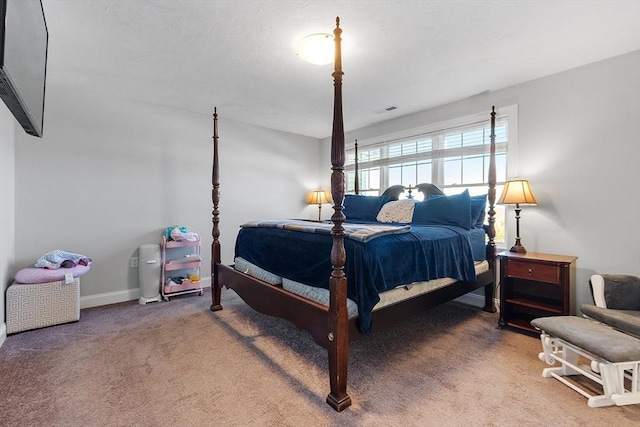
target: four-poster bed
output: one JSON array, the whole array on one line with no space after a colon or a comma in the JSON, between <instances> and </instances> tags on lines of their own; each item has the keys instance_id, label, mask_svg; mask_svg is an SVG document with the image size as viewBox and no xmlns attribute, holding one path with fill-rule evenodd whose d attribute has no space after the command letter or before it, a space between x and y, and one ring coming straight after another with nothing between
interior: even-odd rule
<instances>
[{"instance_id":1,"label":"four-poster bed","mask_svg":"<svg viewBox=\"0 0 640 427\"><path fill-rule=\"evenodd\" d=\"M259 274L250 273L260 269L250 262L240 268L221 264L219 220L219 189L218 124L217 110L214 110L212 192L213 212L211 275L212 282L212 311L221 310L221 286L232 289L250 306L259 312L289 320L300 329L308 331L316 343L328 350L330 391L325 401L338 412L350 406L351 399L347 392L347 369L349 342L368 334L371 324L379 328L456 298L476 289L485 287L485 311L495 312L493 300L495 245L494 212L496 175L495 170L495 110L491 114L491 142L488 187L488 223L482 229L482 244L485 244L485 232L488 237L486 245L482 250L485 268L478 271L471 259L471 273L446 281L425 293L411 292L411 298L400 302L394 301L380 309L364 309L359 306L356 315L348 307L355 299L356 303L363 304L359 287L380 287L358 278L358 283L353 283L353 275L361 272L349 262L362 247L387 245L384 239L402 241L410 238L404 236L427 228L438 229L459 246L470 239L461 227L453 226L441 227L412 225L398 226L389 235L355 238L363 229L356 224L345 223L345 179L344 175L345 153L342 106L341 28L337 17L335 30L334 99L333 126L331 142L331 194L335 205L330 226L316 223L313 232L298 232L299 224L269 223L267 228L260 228L255 224L244 225L238 237L243 233L285 233L291 239L310 240L314 246L318 246L316 239L324 239L327 260L322 263L321 272L326 264L325 282L325 301L316 300L301 296L285 284L287 275L282 274L281 282L270 280L269 268ZM437 190L426 184L419 190L426 194ZM390 189L390 199L397 198L398 189ZM396 285L410 285L410 281L396 284L389 292L397 292ZM248 254L258 258L259 252L248 249ZM249 234L248 241L255 241L255 234ZM235 264L246 261L238 256ZM377 225L364 224L378 231ZM360 317L367 317L367 323L363 324ZM323 287L317 282L310 285ZM383 259L386 254L375 255ZM373 305L377 293L369 304Z\"/></svg>"}]
</instances>

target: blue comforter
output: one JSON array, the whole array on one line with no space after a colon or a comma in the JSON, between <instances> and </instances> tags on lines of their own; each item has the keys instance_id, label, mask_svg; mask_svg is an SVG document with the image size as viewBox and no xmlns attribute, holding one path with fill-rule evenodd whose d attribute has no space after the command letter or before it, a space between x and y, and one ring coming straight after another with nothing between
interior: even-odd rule
<instances>
[{"instance_id":1,"label":"blue comforter","mask_svg":"<svg viewBox=\"0 0 640 427\"><path fill-rule=\"evenodd\" d=\"M380 299L378 294L400 285L446 277L464 281L475 282L474 255L472 248L472 233L481 234L484 241L484 230L478 229L469 231L455 226L443 226L411 225L410 232L380 236L365 243L350 239L344 239L346 254L345 272L348 286L347 296L357 303L359 312L359 329L366 334L371 334L371 311ZM332 270L330 259L332 240L330 235L309 233L275 228L247 227L240 230L236 243L235 254L260 267L277 275L312 286L329 289L329 277Z\"/></svg>"}]
</instances>

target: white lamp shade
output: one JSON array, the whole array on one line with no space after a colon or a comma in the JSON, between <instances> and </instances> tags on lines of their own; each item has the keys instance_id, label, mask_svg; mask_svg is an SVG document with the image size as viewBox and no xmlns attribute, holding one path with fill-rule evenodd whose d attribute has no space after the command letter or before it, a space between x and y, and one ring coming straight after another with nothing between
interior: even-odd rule
<instances>
[{"instance_id":1,"label":"white lamp shade","mask_svg":"<svg viewBox=\"0 0 640 427\"><path fill-rule=\"evenodd\" d=\"M518 179L506 182L501 195L497 203L500 204L518 204L537 205L537 202L532 192L528 180Z\"/></svg>"},{"instance_id":2,"label":"white lamp shade","mask_svg":"<svg viewBox=\"0 0 640 427\"><path fill-rule=\"evenodd\" d=\"M308 198L309 202L309 204L316 204L320 205L323 204L330 203L329 199L328 199L326 194L325 191L321 190L318 190L311 192Z\"/></svg>"}]
</instances>

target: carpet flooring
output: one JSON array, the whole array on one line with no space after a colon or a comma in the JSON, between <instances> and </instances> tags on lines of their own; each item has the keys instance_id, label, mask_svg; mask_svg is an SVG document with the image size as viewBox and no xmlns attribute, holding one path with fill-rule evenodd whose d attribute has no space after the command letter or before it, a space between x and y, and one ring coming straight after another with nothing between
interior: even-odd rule
<instances>
[{"instance_id":1,"label":"carpet flooring","mask_svg":"<svg viewBox=\"0 0 640 427\"><path fill-rule=\"evenodd\" d=\"M222 312L209 312L210 294L178 296L167 302L138 305L136 301L82 310L80 321L11 335L0 349L0 426L443 426L640 426L640 405L589 409L585 398L555 380L541 377L541 370L547 366L536 357L541 349L539 338L496 328L498 316L454 301L425 312L405 324L383 330L350 345L348 389L354 404L338 414L324 402L329 390L326 351L290 323L254 312L232 291L224 289Z\"/></svg>"}]
</instances>

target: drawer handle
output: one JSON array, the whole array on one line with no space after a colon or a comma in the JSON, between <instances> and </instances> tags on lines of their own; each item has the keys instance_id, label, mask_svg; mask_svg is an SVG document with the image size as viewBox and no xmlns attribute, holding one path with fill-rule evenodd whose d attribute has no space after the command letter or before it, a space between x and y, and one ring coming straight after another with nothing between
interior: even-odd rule
<instances>
[{"instance_id":1,"label":"drawer handle","mask_svg":"<svg viewBox=\"0 0 640 427\"><path fill-rule=\"evenodd\" d=\"M528 268L528 272L529 276L533 276L533 272L532 268Z\"/></svg>"}]
</instances>

